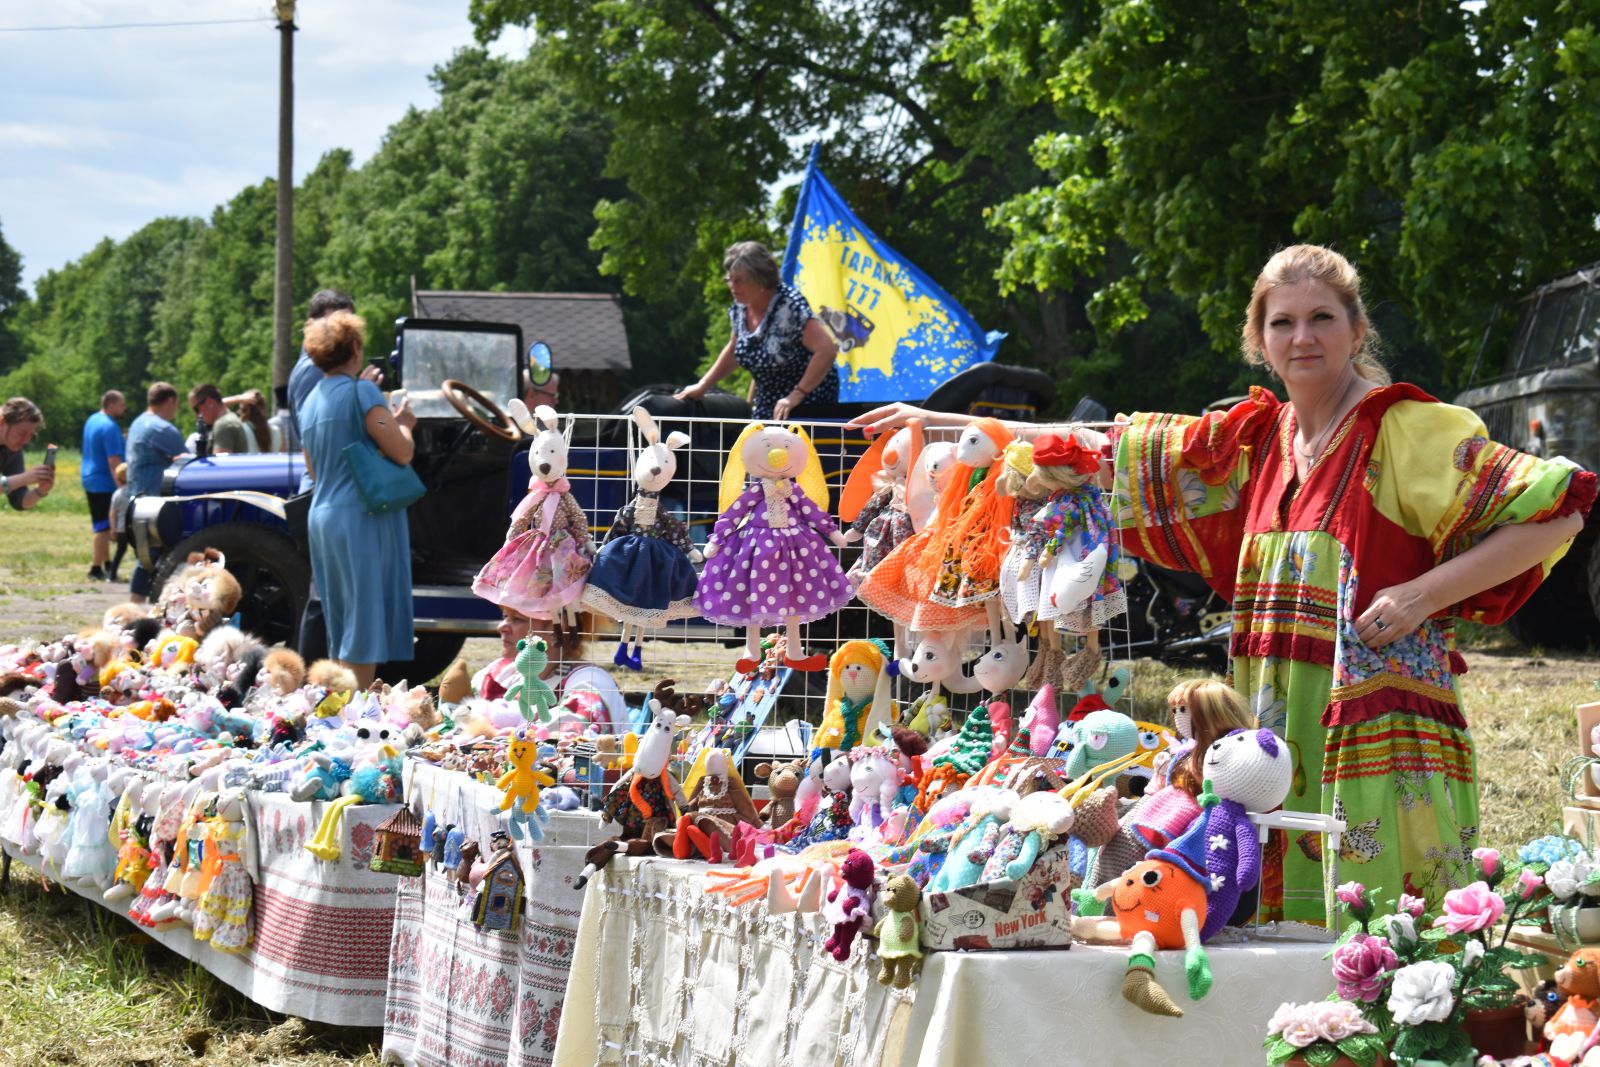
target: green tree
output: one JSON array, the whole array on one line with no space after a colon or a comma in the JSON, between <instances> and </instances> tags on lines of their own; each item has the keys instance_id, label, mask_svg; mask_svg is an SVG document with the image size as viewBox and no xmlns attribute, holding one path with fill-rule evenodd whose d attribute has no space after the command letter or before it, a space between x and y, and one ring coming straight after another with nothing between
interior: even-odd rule
<instances>
[{"instance_id":1,"label":"green tree","mask_svg":"<svg viewBox=\"0 0 1600 1067\"><path fill-rule=\"evenodd\" d=\"M866 222L949 289L982 321L1014 330L1024 355L1028 345L1052 358L1070 345L1068 323L1053 292L1002 299L992 282L1005 242L977 222L987 203L1030 187L1039 177L1026 151L1030 139L1052 121L1048 105L984 96L938 52L942 24L969 7L960 0L891 0L870 5L765 4L754 0L716 4L695 0L659 0L627 4L557 0L473 0L472 15L481 41L490 40L507 25L531 26L584 101L604 112L615 128L606 172L626 184L626 195L605 197L595 209L602 272L620 277L627 292L672 307L706 324L703 352L725 343L727 294L718 269L723 249L734 240L753 237L781 247L798 177L812 141L822 142L824 167Z\"/></svg>"},{"instance_id":2,"label":"green tree","mask_svg":"<svg viewBox=\"0 0 1600 1067\"><path fill-rule=\"evenodd\" d=\"M20 365L23 355L20 339L17 335L15 323L20 310L27 300L27 295L22 285L22 262L20 254L7 243L0 230L0 375Z\"/></svg>"},{"instance_id":3,"label":"green tree","mask_svg":"<svg viewBox=\"0 0 1600 1067\"><path fill-rule=\"evenodd\" d=\"M999 79L1013 99L1051 101L1063 127L1034 141L1034 156L1052 181L1003 202L992 218L1009 243L999 277L1009 292L1091 285L1091 320L1110 344L1168 294L1195 308L1214 351L1232 354L1253 275L1276 247L1302 240L1334 244L1354 259L1406 343L1398 370L1437 388L1448 384L1433 347L1458 371L1483 331L1491 307L1555 273L1600 256L1600 190L1592 180L1600 154L1600 19L1593 4L1516 0L1483 5L1398 5L1371 0L1335 5L1191 3L1186 0L1109 0L1068 10L1034 0L978 0L969 19L953 27L951 54L974 77Z\"/></svg>"}]
</instances>

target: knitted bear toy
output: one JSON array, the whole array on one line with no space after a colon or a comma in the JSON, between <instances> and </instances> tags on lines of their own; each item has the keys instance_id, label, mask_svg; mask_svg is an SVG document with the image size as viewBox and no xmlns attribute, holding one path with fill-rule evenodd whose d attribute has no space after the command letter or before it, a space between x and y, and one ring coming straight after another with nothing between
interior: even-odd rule
<instances>
[{"instance_id":1,"label":"knitted bear toy","mask_svg":"<svg viewBox=\"0 0 1600 1067\"><path fill-rule=\"evenodd\" d=\"M871 895L876 869L871 857L859 849L852 849L841 863L839 872L843 884L832 889L826 899L822 917L832 923L832 933L823 947L837 960L842 962L849 959L853 942L870 919Z\"/></svg>"},{"instance_id":2,"label":"knitted bear toy","mask_svg":"<svg viewBox=\"0 0 1600 1067\"><path fill-rule=\"evenodd\" d=\"M915 881L908 876L900 875L889 880L879 898L886 912L874 931L879 941L878 954L882 963L878 976L879 983L905 989L921 971L922 959L918 914L921 892Z\"/></svg>"}]
</instances>

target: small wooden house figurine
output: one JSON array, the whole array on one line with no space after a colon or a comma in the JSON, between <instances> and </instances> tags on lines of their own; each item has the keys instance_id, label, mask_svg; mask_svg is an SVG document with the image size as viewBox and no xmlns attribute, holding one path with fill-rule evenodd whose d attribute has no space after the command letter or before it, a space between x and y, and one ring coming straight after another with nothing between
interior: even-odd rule
<instances>
[{"instance_id":1,"label":"small wooden house figurine","mask_svg":"<svg viewBox=\"0 0 1600 1067\"><path fill-rule=\"evenodd\" d=\"M369 868L374 871L409 876L416 876L422 874L424 857L420 849L421 827L410 808L402 806L389 818L374 828L374 853Z\"/></svg>"},{"instance_id":2,"label":"small wooden house figurine","mask_svg":"<svg viewBox=\"0 0 1600 1067\"><path fill-rule=\"evenodd\" d=\"M513 932L518 929L523 910L524 894L524 878L512 847L504 847L497 851L487 867L473 906L473 922L481 929Z\"/></svg>"}]
</instances>

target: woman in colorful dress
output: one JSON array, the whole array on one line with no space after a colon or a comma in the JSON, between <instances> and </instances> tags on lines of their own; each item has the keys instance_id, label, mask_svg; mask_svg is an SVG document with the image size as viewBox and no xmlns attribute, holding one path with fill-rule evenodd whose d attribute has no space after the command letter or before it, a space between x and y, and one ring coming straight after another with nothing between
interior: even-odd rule
<instances>
[{"instance_id":1,"label":"woman in colorful dress","mask_svg":"<svg viewBox=\"0 0 1600 1067\"><path fill-rule=\"evenodd\" d=\"M1244 354L1283 383L1288 403L1257 387L1241 405L1201 417L1138 413L1112 433L1114 507L1126 549L1162 565L1197 572L1233 604L1233 685L1248 697L1259 720L1287 738L1295 758L1295 779L1286 807L1345 819L1340 871L1393 899L1403 891L1437 897L1465 880L1479 822L1475 758L1455 679L1466 667L1454 644L1456 619L1499 624L1524 602L1581 529L1596 492L1596 477L1564 459L1538 459L1490 441L1478 416L1405 384L1392 384L1375 355L1376 345L1353 266L1331 250L1301 244L1276 253L1256 280L1243 332ZM1315 834L1270 845L1264 862L1263 912L1268 915L1321 922L1332 860ZM913 414L896 405L863 415L857 422L876 433Z\"/></svg>"},{"instance_id":2,"label":"woman in colorful dress","mask_svg":"<svg viewBox=\"0 0 1600 1067\"><path fill-rule=\"evenodd\" d=\"M835 361L837 347L832 335L798 290L781 282L778 265L768 250L758 242L746 241L729 246L724 257L724 279L734 300L729 310L732 337L700 381L675 393L676 398L697 400L739 366L749 372L754 380L752 419L758 422L789 420L803 404L832 404L838 400L839 376Z\"/></svg>"}]
</instances>

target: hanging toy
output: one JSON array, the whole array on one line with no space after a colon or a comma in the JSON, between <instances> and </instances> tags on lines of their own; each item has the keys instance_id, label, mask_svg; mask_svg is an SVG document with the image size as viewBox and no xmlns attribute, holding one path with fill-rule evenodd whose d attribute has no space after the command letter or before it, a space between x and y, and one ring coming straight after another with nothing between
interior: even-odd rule
<instances>
[{"instance_id":1,"label":"hanging toy","mask_svg":"<svg viewBox=\"0 0 1600 1067\"><path fill-rule=\"evenodd\" d=\"M1002 617L990 648L974 662L972 676L988 696L982 705L988 709L992 733L991 759L999 758L1010 747L1012 731L1011 705L1003 698L1020 682L1030 665L1026 635L1019 632L1013 637L1006 619Z\"/></svg>"},{"instance_id":2,"label":"hanging toy","mask_svg":"<svg viewBox=\"0 0 1600 1067\"><path fill-rule=\"evenodd\" d=\"M567 480L568 444L559 427L555 410L542 405L535 410L536 424L519 398L507 405L511 416L532 438L528 454L530 477L527 494L513 512L505 543L474 578L473 592L480 597L533 618L559 619L567 626L577 625L576 612L595 554L588 532L588 521Z\"/></svg>"},{"instance_id":3,"label":"hanging toy","mask_svg":"<svg viewBox=\"0 0 1600 1067\"><path fill-rule=\"evenodd\" d=\"M537 743L525 730L520 730L509 740L507 757L510 769L499 778L496 786L504 792L499 810L510 812L511 837L519 840L524 832L534 841L543 841L543 825L549 819L540 801L540 790L555 785L555 778L537 766Z\"/></svg>"},{"instance_id":4,"label":"hanging toy","mask_svg":"<svg viewBox=\"0 0 1600 1067\"><path fill-rule=\"evenodd\" d=\"M823 722L813 741L812 758L824 750L848 752L865 739L875 739L878 725L892 723L895 711L890 696L890 660L888 650L882 640L850 640L842 644L829 660L829 682L824 704Z\"/></svg>"},{"instance_id":5,"label":"hanging toy","mask_svg":"<svg viewBox=\"0 0 1600 1067\"><path fill-rule=\"evenodd\" d=\"M619 510L589 574L583 597L584 605L620 623L622 628L613 663L637 671L642 670L641 640L644 629L658 627L671 620L695 616L694 595L698 580L693 566L703 558L692 545L685 525L660 507L660 494L676 474L677 461L673 451L689 444L689 436L675 431L662 442L654 418L640 405L631 414L646 444L632 467L636 496ZM630 626L634 648L628 653Z\"/></svg>"},{"instance_id":6,"label":"hanging toy","mask_svg":"<svg viewBox=\"0 0 1600 1067\"><path fill-rule=\"evenodd\" d=\"M908 727L933 741L946 738L954 732L948 702L941 693L942 688L960 694L976 692L981 686L977 681L962 674L960 644L964 634L928 634L921 638L909 659L899 661L899 673L908 680L930 686L908 709Z\"/></svg>"},{"instance_id":7,"label":"hanging toy","mask_svg":"<svg viewBox=\"0 0 1600 1067\"><path fill-rule=\"evenodd\" d=\"M862 553L847 573L853 586L859 586L870 572L896 547L914 536L916 530L907 502L908 481L923 447L921 419L911 419L907 426L889 435L881 436L866 451L853 469L841 493L839 511L841 522L851 524L851 530L862 538ZM903 658L908 652L905 626L897 624L895 628L895 658Z\"/></svg>"},{"instance_id":8,"label":"hanging toy","mask_svg":"<svg viewBox=\"0 0 1600 1067\"><path fill-rule=\"evenodd\" d=\"M543 639L531 636L518 640L515 666L519 676L506 691L506 699L515 701L525 722L538 721L546 724L552 721L551 709L556 701L555 693L541 677L548 663L547 644Z\"/></svg>"},{"instance_id":9,"label":"hanging toy","mask_svg":"<svg viewBox=\"0 0 1600 1067\"><path fill-rule=\"evenodd\" d=\"M746 627L747 657L735 664L740 673L750 673L760 660L760 626L784 624L789 645L783 663L794 670L815 671L826 667L825 656L801 657L800 623L825 618L851 600L851 584L826 542L842 547L848 542L826 511L827 491L821 464L805 432L797 427L782 428L753 424L740 433L723 473L719 503L722 512L705 549L707 563L694 599L701 613L715 624ZM753 481L745 487L747 470Z\"/></svg>"},{"instance_id":10,"label":"hanging toy","mask_svg":"<svg viewBox=\"0 0 1600 1067\"><path fill-rule=\"evenodd\" d=\"M998 598L1003 537L1011 522L1013 503L995 490L1003 465L996 461L1014 436L999 420L984 417L966 427L955 447L955 464L949 481L938 500L936 515L927 527L891 552L867 577L857 591L858 598L878 613L917 632L970 630L985 625L995 630L1001 610Z\"/></svg>"}]
</instances>

